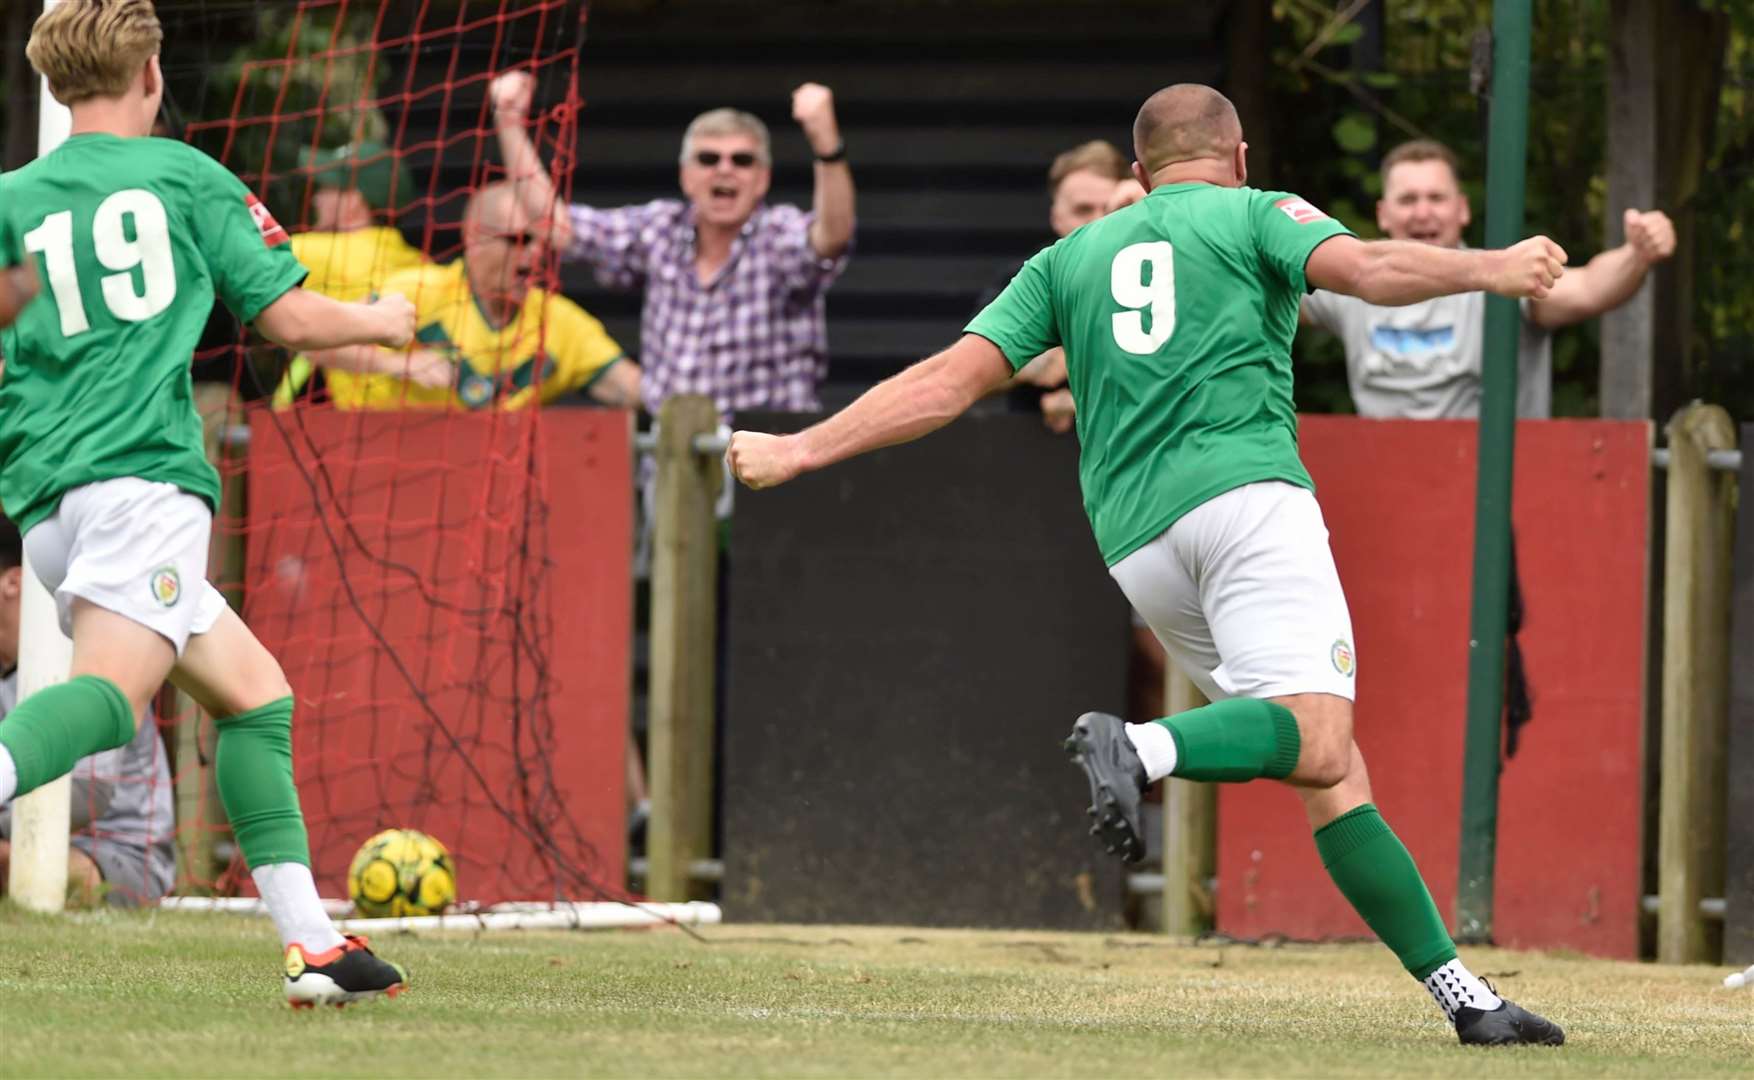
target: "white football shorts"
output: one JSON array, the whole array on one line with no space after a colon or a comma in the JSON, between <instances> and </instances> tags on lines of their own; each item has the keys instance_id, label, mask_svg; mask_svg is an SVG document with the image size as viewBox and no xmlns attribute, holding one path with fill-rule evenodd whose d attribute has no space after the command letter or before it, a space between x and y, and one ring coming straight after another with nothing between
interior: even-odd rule
<instances>
[{"instance_id":1,"label":"white football shorts","mask_svg":"<svg viewBox=\"0 0 1754 1080\"><path fill-rule=\"evenodd\" d=\"M212 515L206 502L170 484L125 477L81 486L64 493L56 513L32 527L23 540L34 573L55 598L62 632L72 635L72 598L79 597L151 629L171 641L180 657L190 636L210 631L226 609L225 599L206 579Z\"/></svg>"},{"instance_id":2,"label":"white football shorts","mask_svg":"<svg viewBox=\"0 0 1754 1080\"><path fill-rule=\"evenodd\" d=\"M1182 516L1167 530L1110 568L1111 574L1162 643L1166 651L1212 701L1234 697L1263 698L1319 692L1354 700L1356 661L1349 613L1328 543L1328 532L1315 496L1303 487L1277 481L1252 483L1217 496Z\"/></svg>"}]
</instances>

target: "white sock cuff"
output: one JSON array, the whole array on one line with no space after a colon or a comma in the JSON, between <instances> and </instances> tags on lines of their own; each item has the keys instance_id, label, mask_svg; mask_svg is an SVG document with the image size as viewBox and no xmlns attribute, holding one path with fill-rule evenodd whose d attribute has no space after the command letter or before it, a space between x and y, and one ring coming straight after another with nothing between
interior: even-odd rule
<instances>
[{"instance_id":1,"label":"white sock cuff","mask_svg":"<svg viewBox=\"0 0 1754 1080\"><path fill-rule=\"evenodd\" d=\"M1174 736L1166 726L1156 721L1144 724L1125 724L1125 732L1138 754L1145 769L1148 781L1155 782L1169 776L1177 763L1177 754Z\"/></svg>"}]
</instances>

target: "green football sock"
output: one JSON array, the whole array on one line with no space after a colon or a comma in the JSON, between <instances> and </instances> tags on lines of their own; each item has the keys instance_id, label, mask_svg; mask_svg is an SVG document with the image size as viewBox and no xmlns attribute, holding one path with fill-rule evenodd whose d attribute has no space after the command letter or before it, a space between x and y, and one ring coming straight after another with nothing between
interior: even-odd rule
<instances>
[{"instance_id":1,"label":"green football sock","mask_svg":"<svg viewBox=\"0 0 1754 1080\"><path fill-rule=\"evenodd\" d=\"M1259 778L1284 779L1296 768L1301 742L1295 716L1285 707L1265 700L1237 698L1218 702L1155 721L1173 734L1176 752L1173 776L1198 781L1243 782Z\"/></svg>"},{"instance_id":2,"label":"green football sock","mask_svg":"<svg viewBox=\"0 0 1754 1080\"><path fill-rule=\"evenodd\" d=\"M99 676L83 675L35 692L0 720L0 741L13 760L17 775L15 798L70 772L81 757L128 744L135 735L135 716L128 699L115 683Z\"/></svg>"},{"instance_id":3,"label":"green football sock","mask_svg":"<svg viewBox=\"0 0 1754 1080\"><path fill-rule=\"evenodd\" d=\"M1453 942L1409 852L1371 803L1354 808L1315 831L1315 842L1325 868L1345 898L1413 976L1421 980L1458 955Z\"/></svg>"},{"instance_id":4,"label":"green football sock","mask_svg":"<svg viewBox=\"0 0 1754 1080\"><path fill-rule=\"evenodd\" d=\"M294 782L291 735L294 699L287 697L246 712L216 720L218 736L215 758L215 774L220 796L238 844L250 869L274 863L292 862L310 866L308 838Z\"/></svg>"}]
</instances>

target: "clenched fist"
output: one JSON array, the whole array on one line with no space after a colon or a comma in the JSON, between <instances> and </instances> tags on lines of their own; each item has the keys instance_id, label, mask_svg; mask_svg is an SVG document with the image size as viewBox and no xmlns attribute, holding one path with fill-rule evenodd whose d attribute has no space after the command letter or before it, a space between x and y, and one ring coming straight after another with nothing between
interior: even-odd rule
<instances>
[{"instance_id":1,"label":"clenched fist","mask_svg":"<svg viewBox=\"0 0 1754 1080\"><path fill-rule=\"evenodd\" d=\"M403 358L403 376L415 385L428 389L445 389L455 384L457 367L448 356L435 350L425 349L414 349Z\"/></svg>"},{"instance_id":2,"label":"clenched fist","mask_svg":"<svg viewBox=\"0 0 1754 1080\"><path fill-rule=\"evenodd\" d=\"M727 447L726 459L733 476L748 487L755 490L777 486L794 478L802 471L793 437L746 431L737 431L732 434Z\"/></svg>"},{"instance_id":3,"label":"clenched fist","mask_svg":"<svg viewBox=\"0 0 1754 1080\"><path fill-rule=\"evenodd\" d=\"M533 98L534 79L529 72L519 70L506 72L494 78L490 84L489 96L497 122L521 124L527 119Z\"/></svg>"},{"instance_id":4,"label":"clenched fist","mask_svg":"<svg viewBox=\"0 0 1754 1080\"><path fill-rule=\"evenodd\" d=\"M1554 284L1562 275L1568 256L1558 244L1543 236L1536 236L1497 252L1485 290L1506 297L1540 299L1546 297Z\"/></svg>"},{"instance_id":5,"label":"clenched fist","mask_svg":"<svg viewBox=\"0 0 1754 1080\"><path fill-rule=\"evenodd\" d=\"M383 319L383 329L375 343L386 347L399 349L407 345L415 333L416 315L414 305L400 293L387 293L372 302L370 306Z\"/></svg>"},{"instance_id":6,"label":"clenched fist","mask_svg":"<svg viewBox=\"0 0 1754 1080\"><path fill-rule=\"evenodd\" d=\"M833 153L841 144L833 104L832 92L828 87L815 83L805 83L794 90L792 97L792 114L795 121L799 124L816 155L823 156Z\"/></svg>"},{"instance_id":7,"label":"clenched fist","mask_svg":"<svg viewBox=\"0 0 1754 1080\"><path fill-rule=\"evenodd\" d=\"M1674 253L1676 242L1674 226L1666 214L1659 210L1639 211L1628 208L1624 215L1624 230L1626 242L1646 265L1665 260Z\"/></svg>"}]
</instances>

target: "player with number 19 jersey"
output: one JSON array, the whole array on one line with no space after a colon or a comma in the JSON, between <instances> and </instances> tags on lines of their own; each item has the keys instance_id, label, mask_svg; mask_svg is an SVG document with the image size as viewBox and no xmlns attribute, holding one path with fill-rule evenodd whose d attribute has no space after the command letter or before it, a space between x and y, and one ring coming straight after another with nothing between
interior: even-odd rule
<instances>
[{"instance_id":1,"label":"player with number 19 jersey","mask_svg":"<svg viewBox=\"0 0 1754 1080\"><path fill-rule=\"evenodd\" d=\"M1318 244L1350 231L1293 194L1183 182L1157 187L1140 202L1082 227L1030 259L1005 290L965 328L997 345L1015 369L1057 344L1066 350L1069 382L1077 407L1081 483L1087 512L1106 563L1114 565L1164 531L1186 512L1227 491L1255 482L1277 480L1314 489L1298 455L1290 349L1306 284L1303 266Z\"/></svg>"},{"instance_id":2,"label":"player with number 19 jersey","mask_svg":"<svg viewBox=\"0 0 1754 1080\"><path fill-rule=\"evenodd\" d=\"M169 483L217 507L220 483L204 452L202 425L193 404L190 362L216 296L246 324L304 279L306 271L293 255L286 234L242 183L219 163L193 147L173 140L90 133L72 135L50 153L0 178L0 265L36 258L42 292L0 336L5 369L0 381L0 504L24 533L55 512L63 493L81 485L125 477Z\"/></svg>"}]
</instances>

